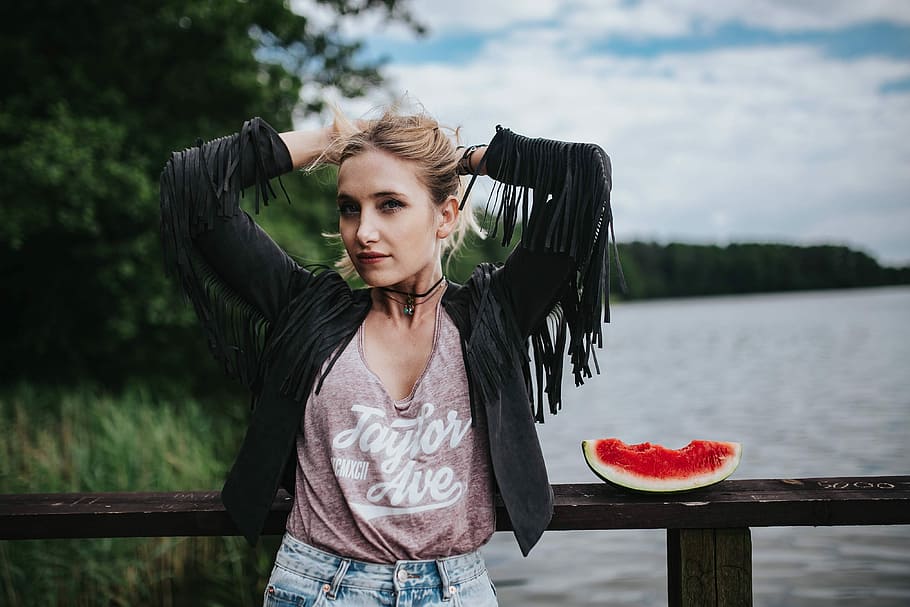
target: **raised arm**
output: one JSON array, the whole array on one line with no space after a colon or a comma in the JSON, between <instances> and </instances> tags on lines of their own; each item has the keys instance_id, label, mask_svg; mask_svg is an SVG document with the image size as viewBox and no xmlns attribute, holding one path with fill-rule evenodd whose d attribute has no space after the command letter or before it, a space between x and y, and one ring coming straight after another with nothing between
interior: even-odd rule
<instances>
[{"instance_id":1,"label":"raised arm","mask_svg":"<svg viewBox=\"0 0 910 607\"><path fill-rule=\"evenodd\" d=\"M541 421L543 393L547 394L551 413L559 409L561 399L560 385L566 346L577 385L591 375L591 361L596 365L593 348L602 345L601 323L609 320L609 238L613 218L610 203L612 176L610 159L599 145L527 138L497 126L497 132L489 145L472 151L465 162L469 172L487 174L498 182L492 195L494 220L493 237L498 236L504 246L511 243L515 227L521 222L521 240L496 276L495 285L521 335L530 337L534 354L538 391L536 417Z\"/></svg>"},{"instance_id":2,"label":"raised arm","mask_svg":"<svg viewBox=\"0 0 910 607\"><path fill-rule=\"evenodd\" d=\"M244 189L252 185L255 211L277 195L269 180L293 169L293 160L303 158L319 145L321 134L288 134L292 150L271 126L258 117L244 123L239 132L173 154L162 172L160 185L161 231L167 270L176 276L184 292L193 305L214 354L228 374L253 387L260 369L261 356L270 326L286 307L289 301L308 281L309 275L284 253L239 205Z\"/></svg>"}]
</instances>

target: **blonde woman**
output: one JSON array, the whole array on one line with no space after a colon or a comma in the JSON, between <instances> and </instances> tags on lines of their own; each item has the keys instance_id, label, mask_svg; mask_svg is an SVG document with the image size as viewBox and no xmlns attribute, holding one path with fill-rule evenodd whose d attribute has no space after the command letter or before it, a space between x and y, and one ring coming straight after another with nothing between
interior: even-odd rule
<instances>
[{"instance_id":1,"label":"blonde woman","mask_svg":"<svg viewBox=\"0 0 910 607\"><path fill-rule=\"evenodd\" d=\"M266 605L496 605L495 593L478 550L494 532L494 495L500 495L523 555L533 548L552 516L552 494L533 422L543 419L544 399L553 413L559 408L563 362L568 354L577 385L591 375L592 347L601 345L601 323L607 316L611 176L609 159L598 146L526 138L499 127L488 145L459 149L431 116L387 113L378 119L350 124L343 121L320 131L278 133L258 117L245 123L240 132L172 155L161 179L162 233L167 263L193 304L213 350L228 372L252 389L255 404L246 436L221 494L227 510L251 544L258 539L280 484L295 498L264 599ZM243 187L255 186L255 208L275 195L269 180L285 172L322 163L337 164L339 231L347 255L343 264L357 273L368 288L352 290L336 270L313 271L295 264L237 205ZM504 265L481 264L462 286L444 278L442 258L474 222L462 188L462 175L488 174L496 181L493 235L508 245L520 220L522 237Z\"/></svg>"}]
</instances>

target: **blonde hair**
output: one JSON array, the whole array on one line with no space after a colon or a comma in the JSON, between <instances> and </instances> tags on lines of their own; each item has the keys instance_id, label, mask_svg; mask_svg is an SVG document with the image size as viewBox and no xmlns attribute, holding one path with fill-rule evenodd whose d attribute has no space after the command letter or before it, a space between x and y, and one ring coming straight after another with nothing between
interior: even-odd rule
<instances>
[{"instance_id":1,"label":"blonde hair","mask_svg":"<svg viewBox=\"0 0 910 607\"><path fill-rule=\"evenodd\" d=\"M370 150L383 150L403 160L412 161L416 167L418 179L427 189L433 202L439 206L452 195L462 202L467 178L457 174L458 155L455 149L459 139L459 129L446 129L427 113L399 114L393 106L378 119L352 121L335 108L333 128L335 136L331 145L313 163L308 170L327 164L339 165L349 158ZM442 243L442 253L449 260L459 251L469 233L473 232L483 237L484 233L477 222L469 200L465 200L457 219L455 227ZM345 250L335 266L346 279L356 274L355 266ZM330 238L340 240L340 234L324 234ZM451 137L444 132L451 132Z\"/></svg>"}]
</instances>

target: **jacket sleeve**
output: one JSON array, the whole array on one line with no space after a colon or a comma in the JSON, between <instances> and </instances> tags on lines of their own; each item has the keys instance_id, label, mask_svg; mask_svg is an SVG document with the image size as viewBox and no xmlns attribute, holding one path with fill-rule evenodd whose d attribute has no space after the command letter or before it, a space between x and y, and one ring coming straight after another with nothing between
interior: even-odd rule
<instances>
[{"instance_id":1,"label":"jacket sleeve","mask_svg":"<svg viewBox=\"0 0 910 607\"><path fill-rule=\"evenodd\" d=\"M175 276L186 297L191 301L214 355L228 373L252 389L259 374L261 358L269 328L301 282L305 282L309 276L273 242L238 205L245 187L254 186L256 212L276 195L268 180L292 169L290 154L275 130L261 119L255 118L244 123L240 132L172 154L160 178L161 233L166 269Z\"/></svg>"},{"instance_id":2,"label":"jacket sleeve","mask_svg":"<svg viewBox=\"0 0 910 607\"><path fill-rule=\"evenodd\" d=\"M497 126L497 131L485 155L487 174L498 182L491 197L496 203L493 235L500 235L503 246L511 243L517 223L521 221L521 240L497 275L496 290L505 302L517 333L530 340L534 361L536 386L535 419L543 422L543 400L546 393L550 411L555 414L561 405L561 380L566 349L571 362L576 386L592 375L591 364L598 367L593 348L602 346L602 322L609 322L609 241L613 220L610 199L612 176L610 159L599 145L527 138ZM531 385L530 364L526 379Z\"/></svg>"}]
</instances>

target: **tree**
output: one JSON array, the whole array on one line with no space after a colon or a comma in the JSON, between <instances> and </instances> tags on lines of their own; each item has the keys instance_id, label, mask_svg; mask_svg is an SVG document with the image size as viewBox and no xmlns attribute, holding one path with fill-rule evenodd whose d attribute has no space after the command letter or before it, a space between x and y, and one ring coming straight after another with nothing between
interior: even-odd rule
<instances>
[{"instance_id":1,"label":"tree","mask_svg":"<svg viewBox=\"0 0 910 607\"><path fill-rule=\"evenodd\" d=\"M169 152L192 144L195 139L234 132L244 118L260 114L280 130L290 128L293 113L320 109L320 92L328 86L347 96L357 96L382 83L378 64L360 59L360 44L341 35L339 23L353 15L371 11L420 29L400 0L315 0L334 20L324 26L293 12L281 0L193 1L46 0L7 4L0 19L0 60L5 77L0 84L0 196L4 211L0 229L0 277L4 281L0 309L4 318L0 378L88 378L114 383L139 373L184 378L187 360L196 360L202 341L188 307L183 305L161 268L158 237L157 180ZM299 96L305 81L308 97ZM317 188L311 182L296 187Z\"/></svg>"}]
</instances>

